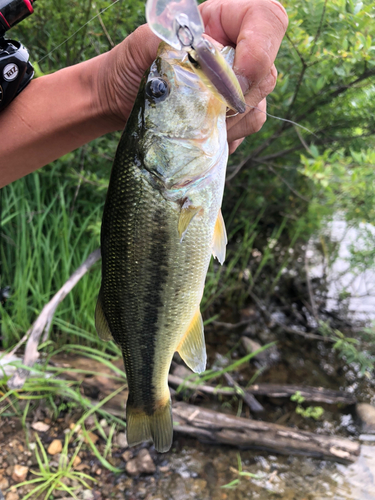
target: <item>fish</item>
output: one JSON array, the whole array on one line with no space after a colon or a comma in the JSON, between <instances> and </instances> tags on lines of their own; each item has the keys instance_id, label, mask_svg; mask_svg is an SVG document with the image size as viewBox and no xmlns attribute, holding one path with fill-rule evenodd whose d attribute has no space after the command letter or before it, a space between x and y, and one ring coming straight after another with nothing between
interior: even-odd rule
<instances>
[{"instance_id":1,"label":"fish","mask_svg":"<svg viewBox=\"0 0 375 500\"><path fill-rule=\"evenodd\" d=\"M173 425L168 375L173 355L177 351L185 362L194 372L201 373L206 369L206 354L203 323L200 307L211 254L223 264L225 257L227 237L221 210L228 153L226 125L226 105L202 81L193 69L186 52L177 50L162 42L159 47L157 57L143 78L135 103L119 143L112 169L103 215L101 232L102 280L95 312L95 323L99 337L104 340L114 340L122 350L129 391L126 407L127 438L129 447L152 439L157 452L166 452L172 447ZM227 47L221 50L224 58L233 65L234 49Z\"/></svg>"}]
</instances>

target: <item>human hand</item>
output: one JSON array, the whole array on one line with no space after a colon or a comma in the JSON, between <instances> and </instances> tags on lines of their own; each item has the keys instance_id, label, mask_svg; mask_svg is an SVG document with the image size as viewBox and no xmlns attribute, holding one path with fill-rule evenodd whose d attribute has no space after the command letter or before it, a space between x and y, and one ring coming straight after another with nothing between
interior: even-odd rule
<instances>
[{"instance_id":1,"label":"human hand","mask_svg":"<svg viewBox=\"0 0 375 500\"><path fill-rule=\"evenodd\" d=\"M266 97L274 88L277 76L274 61L288 24L287 14L281 4L275 0L208 0L200 6L206 34L223 45L230 45L236 48L234 67L244 93L246 102L249 106L246 113L227 119L229 149L232 154L245 137L260 130L266 119ZM99 72L99 85L105 92L100 92L101 100L105 109L104 113L110 116L115 128L122 128L129 115L138 91L139 84L144 73L154 60L160 40L151 31L147 25L143 25L112 50L103 61L107 69ZM110 67L112 72L108 73Z\"/></svg>"}]
</instances>

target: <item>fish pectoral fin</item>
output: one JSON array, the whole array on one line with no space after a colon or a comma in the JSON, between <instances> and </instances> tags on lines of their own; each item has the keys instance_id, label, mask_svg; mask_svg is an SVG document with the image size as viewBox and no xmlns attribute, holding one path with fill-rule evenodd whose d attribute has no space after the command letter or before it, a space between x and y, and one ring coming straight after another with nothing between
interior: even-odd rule
<instances>
[{"instance_id":1,"label":"fish pectoral fin","mask_svg":"<svg viewBox=\"0 0 375 500\"><path fill-rule=\"evenodd\" d=\"M206 360L207 360L204 336L203 320L199 308L198 308L184 336L177 349L177 350L181 357L191 370L192 370L196 373L202 373L206 368Z\"/></svg>"},{"instance_id":2,"label":"fish pectoral fin","mask_svg":"<svg viewBox=\"0 0 375 500\"><path fill-rule=\"evenodd\" d=\"M156 450L162 453L168 451L172 445L173 435L173 423L170 398L168 393L167 401L157 407L151 415L146 413L141 409L136 408L128 399L126 407L126 421L127 425L126 429L127 439L129 446L134 446L148 440L152 439Z\"/></svg>"},{"instance_id":3,"label":"fish pectoral fin","mask_svg":"<svg viewBox=\"0 0 375 500\"><path fill-rule=\"evenodd\" d=\"M98 335L102 341L109 341L114 340L112 335L106 318L103 310L102 303L102 294L101 290L100 290L96 307L95 312L95 325Z\"/></svg>"},{"instance_id":4,"label":"fish pectoral fin","mask_svg":"<svg viewBox=\"0 0 375 500\"><path fill-rule=\"evenodd\" d=\"M203 207L199 206L198 207L191 205L188 199L182 206L179 218L178 225L178 230L180 238L181 243L187 231L189 225L192 220L199 212L203 211Z\"/></svg>"},{"instance_id":5,"label":"fish pectoral fin","mask_svg":"<svg viewBox=\"0 0 375 500\"><path fill-rule=\"evenodd\" d=\"M223 264L225 259L226 251L227 239L227 235L225 225L222 214L221 209L219 211L214 230L214 234L212 246L212 252L213 256L217 258L220 263Z\"/></svg>"}]
</instances>

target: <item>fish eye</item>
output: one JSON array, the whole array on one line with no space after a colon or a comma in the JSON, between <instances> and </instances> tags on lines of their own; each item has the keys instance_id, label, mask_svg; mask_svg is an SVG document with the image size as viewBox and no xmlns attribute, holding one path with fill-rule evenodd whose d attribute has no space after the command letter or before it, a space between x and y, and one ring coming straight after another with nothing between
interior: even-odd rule
<instances>
[{"instance_id":1,"label":"fish eye","mask_svg":"<svg viewBox=\"0 0 375 500\"><path fill-rule=\"evenodd\" d=\"M146 93L149 97L157 100L160 101L164 100L169 94L169 87L166 81L160 78L152 78L146 85Z\"/></svg>"}]
</instances>

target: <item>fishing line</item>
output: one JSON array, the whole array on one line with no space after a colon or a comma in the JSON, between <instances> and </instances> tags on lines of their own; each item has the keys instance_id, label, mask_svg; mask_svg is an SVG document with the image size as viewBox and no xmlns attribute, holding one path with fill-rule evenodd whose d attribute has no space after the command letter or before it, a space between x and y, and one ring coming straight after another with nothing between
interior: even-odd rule
<instances>
[{"instance_id":1,"label":"fishing line","mask_svg":"<svg viewBox=\"0 0 375 500\"><path fill-rule=\"evenodd\" d=\"M103 13L112 7L120 1L121 0L115 0L112 4L102 10L97 14L89 20L71 35L60 44L54 48L48 53L36 62L38 63L38 64L58 49L73 37L86 26L101 15Z\"/></svg>"},{"instance_id":2,"label":"fishing line","mask_svg":"<svg viewBox=\"0 0 375 500\"><path fill-rule=\"evenodd\" d=\"M256 106L252 106L246 103L246 106L250 108L258 111L265 114L268 117L276 119L284 122L289 123L302 129L308 132L314 136L314 137L319 138L316 134L306 127L305 127L298 123L291 120L279 117L262 110ZM232 118L238 115L240 113L236 113L232 115L227 115L227 118Z\"/></svg>"}]
</instances>

